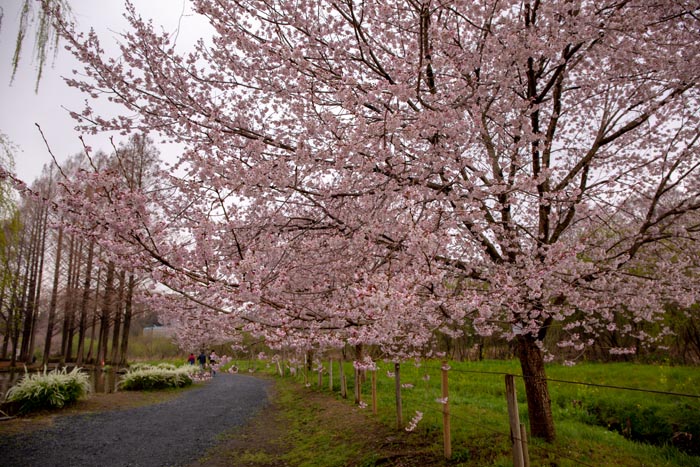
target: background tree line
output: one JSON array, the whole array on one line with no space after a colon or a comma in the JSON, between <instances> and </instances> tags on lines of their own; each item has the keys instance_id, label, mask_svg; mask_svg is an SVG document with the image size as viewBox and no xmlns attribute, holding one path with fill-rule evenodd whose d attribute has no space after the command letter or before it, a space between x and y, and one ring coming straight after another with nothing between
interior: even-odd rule
<instances>
[{"instance_id":1,"label":"background tree line","mask_svg":"<svg viewBox=\"0 0 700 467\"><path fill-rule=\"evenodd\" d=\"M136 134L109 155L103 152L92 155L87 152L73 156L60 168L46 167L40 177L31 184L18 202L7 183L3 185L0 241L0 358L9 360L13 366L20 362L29 364L39 359L41 363L58 362L125 364L134 319L149 309L137 299L143 283L127 268L117 266L104 247L97 246L95 238L73 229L62 221L54 208L59 192L56 187L69 179L74 180L98 168L117 171L122 175L125 190L152 183L151 174L158 161L158 153L149 139Z\"/></svg>"}]
</instances>

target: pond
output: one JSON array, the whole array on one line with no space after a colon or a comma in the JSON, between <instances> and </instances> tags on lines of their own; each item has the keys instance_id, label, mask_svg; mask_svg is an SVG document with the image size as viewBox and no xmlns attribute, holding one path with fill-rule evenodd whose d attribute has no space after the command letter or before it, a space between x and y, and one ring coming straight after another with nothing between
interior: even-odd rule
<instances>
[{"instance_id":1,"label":"pond","mask_svg":"<svg viewBox=\"0 0 700 467\"><path fill-rule=\"evenodd\" d=\"M93 392L100 393L111 393L116 391L118 383L122 375L113 370L91 370L83 369L90 377L90 381ZM0 401L3 401L8 390L25 375L25 371L22 367L14 370L0 372ZM30 371L30 373L38 373L35 371Z\"/></svg>"}]
</instances>

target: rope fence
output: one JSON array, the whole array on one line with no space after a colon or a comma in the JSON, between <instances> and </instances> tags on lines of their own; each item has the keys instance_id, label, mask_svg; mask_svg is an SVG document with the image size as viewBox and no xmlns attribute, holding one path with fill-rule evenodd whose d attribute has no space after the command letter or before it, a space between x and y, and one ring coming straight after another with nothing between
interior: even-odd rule
<instances>
[{"instance_id":1,"label":"rope fence","mask_svg":"<svg viewBox=\"0 0 700 467\"><path fill-rule=\"evenodd\" d=\"M498 375L505 376L511 374L516 377L524 379L531 378L551 382L594 387L641 392L655 394L700 399L700 394L695 394L681 393L640 388L612 385L575 381L566 380L551 378L541 378L533 376L524 376L520 374L516 374L505 372L471 370L455 369L451 368L450 371L461 373L470 373L479 374ZM439 370L440 369L435 367L425 366L425 367Z\"/></svg>"}]
</instances>

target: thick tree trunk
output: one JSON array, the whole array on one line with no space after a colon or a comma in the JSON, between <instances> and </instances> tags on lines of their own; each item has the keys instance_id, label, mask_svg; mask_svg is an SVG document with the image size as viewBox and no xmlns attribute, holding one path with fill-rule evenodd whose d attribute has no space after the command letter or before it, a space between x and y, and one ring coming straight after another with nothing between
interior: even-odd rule
<instances>
[{"instance_id":1,"label":"thick tree trunk","mask_svg":"<svg viewBox=\"0 0 700 467\"><path fill-rule=\"evenodd\" d=\"M30 363L31 358L28 354L34 316L35 295L38 267L38 245L40 237L40 228L38 220L34 219L30 235L29 248L26 259L27 260L24 279L25 287L23 288L22 309L24 313L22 331L21 347L20 349L19 360L26 363Z\"/></svg>"},{"instance_id":2,"label":"thick tree trunk","mask_svg":"<svg viewBox=\"0 0 700 467\"><path fill-rule=\"evenodd\" d=\"M132 301L135 284L135 279L132 273L130 274L128 283L127 292L125 300L125 310L121 344L120 353L120 359L119 364L122 365L126 364L131 320L132 316Z\"/></svg>"},{"instance_id":3,"label":"thick tree trunk","mask_svg":"<svg viewBox=\"0 0 700 467\"><path fill-rule=\"evenodd\" d=\"M32 363L34 359L35 340L37 323L39 316L39 307L42 288L45 253L48 218L48 208L44 206L40 226L40 236L41 238L37 253L38 257L38 275L35 288L35 293L32 297L33 303L32 320L29 341L28 355L26 361L28 363Z\"/></svg>"},{"instance_id":4,"label":"thick tree trunk","mask_svg":"<svg viewBox=\"0 0 700 467\"><path fill-rule=\"evenodd\" d=\"M75 256L74 260L73 269L70 280L71 286L70 285L71 295L67 300L68 308L68 320L67 339L65 353L65 358L67 362L73 360L73 352L74 338L76 329L76 325L75 321L76 315L77 300L75 296L78 292L78 287L80 274L82 243L74 251Z\"/></svg>"},{"instance_id":5,"label":"thick tree trunk","mask_svg":"<svg viewBox=\"0 0 700 467\"><path fill-rule=\"evenodd\" d=\"M21 326L22 315L21 311L24 309L23 299L26 287L26 284L19 284L18 282L17 287L13 293L12 308L12 335L11 358L10 366L14 367L16 365L19 349L19 345Z\"/></svg>"},{"instance_id":6,"label":"thick tree trunk","mask_svg":"<svg viewBox=\"0 0 700 467\"><path fill-rule=\"evenodd\" d=\"M517 337L518 353L524 379L530 423L531 435L550 442L555 439L555 431L551 408L551 402L546 378L543 354L537 344L536 338L528 335L522 335Z\"/></svg>"},{"instance_id":7,"label":"thick tree trunk","mask_svg":"<svg viewBox=\"0 0 700 467\"><path fill-rule=\"evenodd\" d=\"M30 271L31 245L29 245L30 251L27 255L22 275L18 276L18 280L22 284L18 284L18 288L15 293L13 304L15 311L14 329L12 349L11 366L15 366L19 355L21 362L23 356L21 352L24 346L24 340L20 341L20 335L23 334L22 319L25 318L25 326L26 324L27 294ZM24 257L20 255L18 261L22 262ZM22 348L20 348L20 342L22 342Z\"/></svg>"},{"instance_id":8,"label":"thick tree trunk","mask_svg":"<svg viewBox=\"0 0 700 467\"><path fill-rule=\"evenodd\" d=\"M21 286L20 282L20 278L23 254L25 247L25 240L24 235L20 239L18 253L16 259L16 265L12 281L8 311L8 334L10 337L8 341L11 345L11 366L15 366L17 353L17 342L19 338L19 323L21 318L20 313L21 304L20 295L20 290ZM5 349L3 354L8 355Z\"/></svg>"},{"instance_id":9,"label":"thick tree trunk","mask_svg":"<svg viewBox=\"0 0 700 467\"><path fill-rule=\"evenodd\" d=\"M114 302L114 271L115 267L113 262L109 262L107 270L103 302L100 317L100 328L97 357L97 364L104 362L107 357L107 353L109 333L110 317Z\"/></svg>"},{"instance_id":10,"label":"thick tree trunk","mask_svg":"<svg viewBox=\"0 0 700 467\"><path fill-rule=\"evenodd\" d=\"M71 311L72 307L74 291L73 276L74 278L75 250L75 236L71 234L70 238L68 254L68 266L65 293L61 346L61 363L64 363L70 359L69 345L69 341L72 337L70 330L72 323Z\"/></svg>"},{"instance_id":11,"label":"thick tree trunk","mask_svg":"<svg viewBox=\"0 0 700 467\"><path fill-rule=\"evenodd\" d=\"M83 285L83 292L80 307L80 313L78 333L77 365L81 365L83 361L85 340L86 325L87 319L87 309L89 301L92 276L92 272L95 242L91 240L88 252L86 267Z\"/></svg>"},{"instance_id":12,"label":"thick tree trunk","mask_svg":"<svg viewBox=\"0 0 700 467\"><path fill-rule=\"evenodd\" d=\"M20 324L21 316L19 316L19 311L16 307L13 312L12 326L11 351L10 367L16 366L18 350L18 344L20 333Z\"/></svg>"},{"instance_id":13,"label":"thick tree trunk","mask_svg":"<svg viewBox=\"0 0 700 467\"><path fill-rule=\"evenodd\" d=\"M97 315L98 299L100 292L100 288L101 268L98 268L96 280L96 288L93 303L92 317L90 339L90 343L87 358L88 361L92 361L95 350L95 337L96 331Z\"/></svg>"},{"instance_id":14,"label":"thick tree trunk","mask_svg":"<svg viewBox=\"0 0 700 467\"><path fill-rule=\"evenodd\" d=\"M14 355L15 327L16 327L15 320L15 314L14 299L12 298L9 303L7 317L7 331L6 338L3 343L3 347L2 354L3 359L7 358L9 352L12 360L11 362L11 366L14 366L15 361L12 355Z\"/></svg>"},{"instance_id":15,"label":"thick tree trunk","mask_svg":"<svg viewBox=\"0 0 700 467\"><path fill-rule=\"evenodd\" d=\"M111 351L110 360L111 364L117 364L119 361L119 354L120 344L119 340L122 317L122 312L124 299L125 279L125 272L121 271L119 275L119 285L115 309L113 332Z\"/></svg>"},{"instance_id":16,"label":"thick tree trunk","mask_svg":"<svg viewBox=\"0 0 700 467\"><path fill-rule=\"evenodd\" d=\"M6 285L4 279L0 285L0 318L4 319L6 324L3 333L3 341L0 352L0 358L6 358L7 350L9 343L9 334L10 328L9 321L2 311L5 303Z\"/></svg>"},{"instance_id":17,"label":"thick tree trunk","mask_svg":"<svg viewBox=\"0 0 700 467\"><path fill-rule=\"evenodd\" d=\"M62 252L63 234L63 228L59 228L58 233L56 256L52 289L48 315L46 336L42 361L42 364L45 365L49 363L51 348L54 327L55 325L55 318L58 294L58 290L60 274L60 268Z\"/></svg>"}]
</instances>

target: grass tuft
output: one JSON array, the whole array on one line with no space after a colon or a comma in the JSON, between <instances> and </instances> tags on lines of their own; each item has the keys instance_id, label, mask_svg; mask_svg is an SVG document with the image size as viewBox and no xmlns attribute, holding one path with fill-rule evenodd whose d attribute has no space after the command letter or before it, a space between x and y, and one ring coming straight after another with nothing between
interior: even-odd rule
<instances>
[{"instance_id":1,"label":"grass tuft","mask_svg":"<svg viewBox=\"0 0 700 467\"><path fill-rule=\"evenodd\" d=\"M171 388L179 388L191 385L193 381L192 375L193 367L184 367L176 368L172 365L166 364L161 366L151 366L143 365L129 371L125 374L119 384L119 388L125 390L151 390Z\"/></svg>"},{"instance_id":2,"label":"grass tuft","mask_svg":"<svg viewBox=\"0 0 700 467\"><path fill-rule=\"evenodd\" d=\"M77 368L69 372L64 368L60 370L53 370L47 373L46 368L43 373L26 374L19 382L8 391L6 398L7 402L15 402L20 404L20 413L24 413L47 409L61 408L73 403L90 392L91 388L88 375Z\"/></svg>"}]
</instances>

